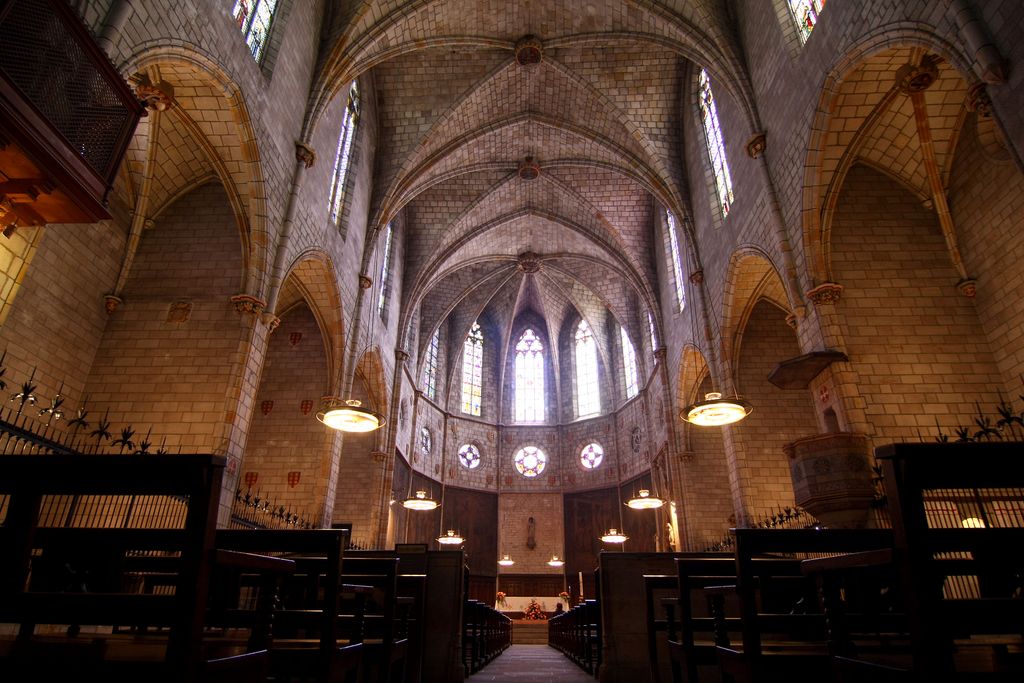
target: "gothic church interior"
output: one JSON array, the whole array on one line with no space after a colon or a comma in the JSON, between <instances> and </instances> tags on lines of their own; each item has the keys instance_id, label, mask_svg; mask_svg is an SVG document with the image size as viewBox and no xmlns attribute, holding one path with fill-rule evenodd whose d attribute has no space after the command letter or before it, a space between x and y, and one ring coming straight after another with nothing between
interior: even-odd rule
<instances>
[{"instance_id":1,"label":"gothic church interior","mask_svg":"<svg viewBox=\"0 0 1024 683\"><path fill-rule=\"evenodd\" d=\"M471 591L490 604L495 592L591 597L600 552L700 551L719 547L731 530L807 512L792 452L823 441L863 452L893 442L931 442L1005 406L1024 408L1024 165L1024 5L1012 0L744 0L71 0L71 5L118 73L146 106L106 195L107 220L42 226L7 214L0 250L0 341L8 393L28 379L38 400L30 418L55 439L100 445L96 422L108 424L110 443L127 427L154 452L222 455L226 462L217 526L239 524L258 498L305 526L351 525L351 548L368 550L463 537ZM715 392L751 410L736 424L707 427L680 418ZM330 428L316 416L353 398L385 424L354 434ZM642 490L666 503L654 511L626 507ZM422 512L402 505L418 493L440 505ZM63 399L63 421L39 411L57 395ZM623 545L599 540L613 528L629 538ZM71 424L84 411L91 426Z\"/></svg>"}]
</instances>

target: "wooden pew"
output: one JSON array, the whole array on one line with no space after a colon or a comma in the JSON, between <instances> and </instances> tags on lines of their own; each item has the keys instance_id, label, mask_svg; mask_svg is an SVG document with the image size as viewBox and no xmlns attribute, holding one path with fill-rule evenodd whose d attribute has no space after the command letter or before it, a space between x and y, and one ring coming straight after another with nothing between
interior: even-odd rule
<instances>
[{"instance_id":1,"label":"wooden pew","mask_svg":"<svg viewBox=\"0 0 1024 683\"><path fill-rule=\"evenodd\" d=\"M81 677L97 680L203 681L216 676L217 680L263 680L267 661L266 651L220 657L203 644L209 591L218 554L214 550L214 531L225 459L217 456L191 455L166 456L50 455L44 456L0 456L0 494L9 498L0 536L0 623L20 624L17 640L4 643L0 668L30 670L35 679ZM141 594L130 564L138 556L173 559L173 589L160 594ZM148 635L113 635L112 627L137 624L162 629ZM71 625L66 631L49 635L42 632L50 625ZM239 565L245 558L221 552L220 560ZM288 562L266 561L267 569L287 571ZM77 635L80 625L91 634ZM181 514L166 515L171 508Z\"/></svg>"},{"instance_id":2,"label":"wooden pew","mask_svg":"<svg viewBox=\"0 0 1024 683\"><path fill-rule=\"evenodd\" d=\"M604 683L634 683L651 679L651 661L647 623L647 614L644 607L645 575L669 575L675 571L675 553L600 552L597 575L598 605L600 614L601 646L598 668L600 680ZM660 680L668 680L669 676L667 646L663 640L657 643Z\"/></svg>"},{"instance_id":3,"label":"wooden pew","mask_svg":"<svg viewBox=\"0 0 1024 683\"><path fill-rule=\"evenodd\" d=\"M585 671L593 675L597 673L597 656L599 648L599 613L596 600L587 600L562 614L552 617L549 621L549 644L562 652Z\"/></svg>"},{"instance_id":4,"label":"wooden pew","mask_svg":"<svg viewBox=\"0 0 1024 683\"><path fill-rule=\"evenodd\" d=\"M380 681L380 683L404 683L409 662L409 615L414 605L414 598L398 594L398 557L382 557L373 551L349 551L346 555L343 566L343 582L372 587L373 591L366 604L365 625L363 644L364 680Z\"/></svg>"},{"instance_id":5,"label":"wooden pew","mask_svg":"<svg viewBox=\"0 0 1024 683\"><path fill-rule=\"evenodd\" d=\"M735 595L738 600L741 640L740 645L716 646L720 665L724 673L738 683L768 681L816 680L829 677L830 663L824 619L819 610L814 584L804 578L798 562L786 561L793 556L811 554L836 554L892 547L892 535L888 530L804 529L735 529L736 545L736 584L705 589L715 602L716 633L726 632L729 628L722 620L726 610L720 606L727 597Z\"/></svg>"},{"instance_id":6,"label":"wooden pew","mask_svg":"<svg viewBox=\"0 0 1024 683\"><path fill-rule=\"evenodd\" d=\"M711 604L705 593L706 588L736 582L736 559L730 554L709 554L676 558L676 596L663 602L667 613L667 639L673 683L699 681L699 668L718 664L717 646L728 646L731 642L731 634L739 632L737 606L721 604L717 632Z\"/></svg>"},{"instance_id":7,"label":"wooden pew","mask_svg":"<svg viewBox=\"0 0 1024 683\"><path fill-rule=\"evenodd\" d=\"M317 529L313 530L217 530L216 543L219 548L283 555L297 563L296 573L288 582L281 596L281 607L273 614L280 632L271 645L270 668L276 680L314 680L335 683L356 680L361 659L363 603L372 588L341 583L343 553L349 537L349 529ZM354 605L351 616L356 625L346 625L347 633L342 633L341 607L345 602ZM235 614L234 623L245 623L252 614Z\"/></svg>"},{"instance_id":8,"label":"wooden pew","mask_svg":"<svg viewBox=\"0 0 1024 683\"><path fill-rule=\"evenodd\" d=\"M476 673L511 645L511 635L512 623L510 619L489 605L473 600L466 600L463 612L464 656L471 673Z\"/></svg>"},{"instance_id":9,"label":"wooden pew","mask_svg":"<svg viewBox=\"0 0 1024 683\"><path fill-rule=\"evenodd\" d=\"M909 632L908 648L893 647L876 653L861 653L847 641L835 658L838 678L848 681L895 681L1024 680L1024 537L1024 443L957 443L953 444L896 444L876 449L876 458L881 462L895 541L891 565L885 557L850 558L845 566L831 568L833 592L852 574L888 566L894 571L902 591ZM852 630L844 619L835 638ZM820 568L820 573L829 574L830 567ZM833 596L832 604L843 604Z\"/></svg>"}]
</instances>

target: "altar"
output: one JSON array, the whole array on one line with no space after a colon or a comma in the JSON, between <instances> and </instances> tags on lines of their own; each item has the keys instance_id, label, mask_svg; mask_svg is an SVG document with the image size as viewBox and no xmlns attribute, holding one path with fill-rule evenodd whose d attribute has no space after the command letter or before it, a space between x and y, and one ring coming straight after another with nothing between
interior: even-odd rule
<instances>
[{"instance_id":1,"label":"altar","mask_svg":"<svg viewBox=\"0 0 1024 683\"><path fill-rule=\"evenodd\" d=\"M504 612L524 612L532 600L536 600L544 612L555 612L560 602L565 610L567 605L556 596L531 596L527 597L515 596L506 596L504 605L495 604L495 609Z\"/></svg>"}]
</instances>

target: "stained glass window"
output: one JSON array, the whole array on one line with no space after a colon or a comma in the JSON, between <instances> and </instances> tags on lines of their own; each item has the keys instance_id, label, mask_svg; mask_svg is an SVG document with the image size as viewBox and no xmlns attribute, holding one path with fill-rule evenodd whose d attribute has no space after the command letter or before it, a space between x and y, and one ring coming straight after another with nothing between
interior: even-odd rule
<instances>
[{"instance_id":1,"label":"stained glass window","mask_svg":"<svg viewBox=\"0 0 1024 683\"><path fill-rule=\"evenodd\" d=\"M533 446L528 446L521 449L515 454L514 459L515 466L518 472L525 477L531 478L537 476L542 473L546 466L547 458L546 454L538 448Z\"/></svg>"},{"instance_id":2,"label":"stained glass window","mask_svg":"<svg viewBox=\"0 0 1024 683\"><path fill-rule=\"evenodd\" d=\"M515 372L515 419L519 422L541 422L545 419L544 366L543 345L533 329L527 328L520 337L516 347Z\"/></svg>"},{"instance_id":3,"label":"stained glass window","mask_svg":"<svg viewBox=\"0 0 1024 683\"><path fill-rule=\"evenodd\" d=\"M237 23L254 58L258 63L262 60L269 38L270 31L272 27L277 5L277 0L236 0L232 14Z\"/></svg>"},{"instance_id":4,"label":"stained glass window","mask_svg":"<svg viewBox=\"0 0 1024 683\"><path fill-rule=\"evenodd\" d=\"M426 396L431 400L436 400L437 386L436 382L437 378L439 347L439 334L440 330L438 327L434 332L430 340L427 351L424 368L423 386Z\"/></svg>"},{"instance_id":5,"label":"stained glass window","mask_svg":"<svg viewBox=\"0 0 1024 683\"><path fill-rule=\"evenodd\" d=\"M706 70L702 69L699 76L699 105L709 159L716 181L716 190L723 217L728 216L733 202L733 191L731 178L725 153L724 142L718 117L716 103L711 90L710 81Z\"/></svg>"},{"instance_id":6,"label":"stained glass window","mask_svg":"<svg viewBox=\"0 0 1024 683\"><path fill-rule=\"evenodd\" d=\"M587 469L596 469L602 462L604 453L603 448L600 444L594 442L587 445L581 450L580 459L582 466Z\"/></svg>"},{"instance_id":7,"label":"stained glass window","mask_svg":"<svg viewBox=\"0 0 1024 683\"><path fill-rule=\"evenodd\" d=\"M649 325L649 330L652 350L657 350L658 346L655 326L652 313L648 309L647 313L647 317Z\"/></svg>"},{"instance_id":8,"label":"stained glass window","mask_svg":"<svg viewBox=\"0 0 1024 683\"><path fill-rule=\"evenodd\" d=\"M631 399L637 395L639 390L638 375L638 369L635 349L625 329L620 326L620 335L623 358L624 376L626 387L627 398Z\"/></svg>"},{"instance_id":9,"label":"stained glass window","mask_svg":"<svg viewBox=\"0 0 1024 683\"><path fill-rule=\"evenodd\" d=\"M679 311L682 312L685 308L685 296L684 274L675 218L671 211L666 211L666 221L670 244L671 257L675 279L675 290Z\"/></svg>"},{"instance_id":10,"label":"stained glass window","mask_svg":"<svg viewBox=\"0 0 1024 683\"><path fill-rule=\"evenodd\" d=\"M343 118L332 175L332 186L330 204L330 218L336 225L340 221L346 185L346 181L352 156L354 135L359 115L359 94L356 82L354 80L349 89L348 99Z\"/></svg>"},{"instance_id":11,"label":"stained glass window","mask_svg":"<svg viewBox=\"0 0 1024 683\"><path fill-rule=\"evenodd\" d=\"M480 453L478 448L472 444L465 444L458 450L458 455L461 465L469 469L473 469L479 466L480 462Z\"/></svg>"},{"instance_id":12,"label":"stained glass window","mask_svg":"<svg viewBox=\"0 0 1024 683\"><path fill-rule=\"evenodd\" d=\"M474 323L464 343L462 379L462 412L475 416L481 416L483 336L480 326Z\"/></svg>"},{"instance_id":13,"label":"stained glass window","mask_svg":"<svg viewBox=\"0 0 1024 683\"><path fill-rule=\"evenodd\" d=\"M789 7L798 29L801 38L801 42L806 42L818 22L820 14L825 4L825 0L788 0Z\"/></svg>"},{"instance_id":14,"label":"stained glass window","mask_svg":"<svg viewBox=\"0 0 1024 683\"><path fill-rule=\"evenodd\" d=\"M426 456L430 454L432 447L432 437L428 428L424 427L420 429L420 449L423 455Z\"/></svg>"},{"instance_id":15,"label":"stained glass window","mask_svg":"<svg viewBox=\"0 0 1024 683\"><path fill-rule=\"evenodd\" d=\"M381 318L386 320L386 305L390 292L390 282L391 258L393 239L394 238L392 224L388 222L384 238L384 249L383 260L379 279L380 283L380 289L378 299L378 312Z\"/></svg>"},{"instance_id":16,"label":"stained glass window","mask_svg":"<svg viewBox=\"0 0 1024 683\"><path fill-rule=\"evenodd\" d=\"M591 329L586 321L581 321L577 327L575 335L576 353L576 395L577 415L582 416L600 413L600 394L598 378L598 368L596 343Z\"/></svg>"}]
</instances>

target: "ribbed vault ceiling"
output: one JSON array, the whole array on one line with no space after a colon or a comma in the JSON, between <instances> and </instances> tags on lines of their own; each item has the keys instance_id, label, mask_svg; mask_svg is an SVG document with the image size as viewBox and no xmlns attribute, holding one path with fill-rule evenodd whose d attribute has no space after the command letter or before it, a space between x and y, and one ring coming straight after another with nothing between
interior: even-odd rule
<instances>
[{"instance_id":1,"label":"ribbed vault ceiling","mask_svg":"<svg viewBox=\"0 0 1024 683\"><path fill-rule=\"evenodd\" d=\"M324 102L355 77L370 78L378 107L379 134L370 215L374 230L400 216L406 248L401 326L420 333L407 342L421 352L434 330L448 319L456 340L484 313L508 333L518 315L537 314L556 335L567 319L582 317L591 324L603 350L609 348L608 312L627 329L637 346L646 329L646 310L657 311L655 258L663 246L654 242L654 210L659 203L682 213L686 187L682 163L682 85L690 60L707 68L744 107L746 87L723 5L716 0L411 0L375 1L340 11L332 18L334 45L319 74ZM539 60L524 60L520 49L532 37L539 42ZM540 270L521 267L520 255L536 253ZM525 179L520 170L533 163L540 173Z\"/></svg>"}]
</instances>

